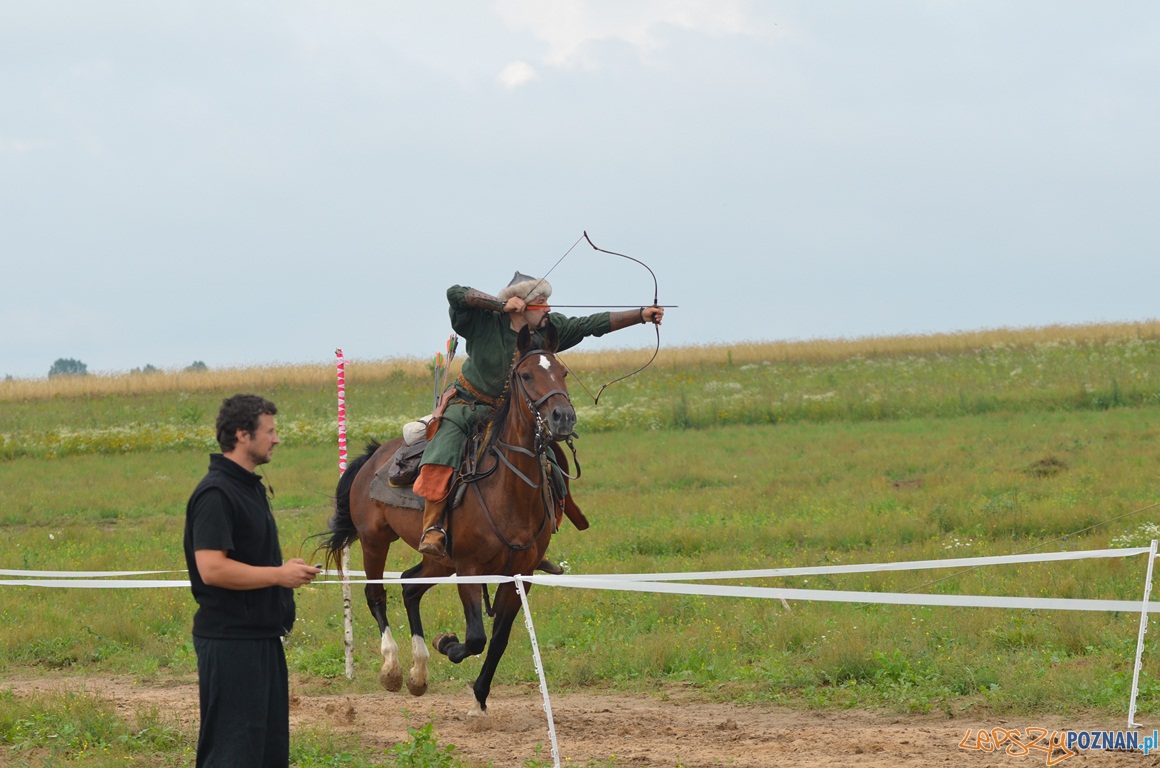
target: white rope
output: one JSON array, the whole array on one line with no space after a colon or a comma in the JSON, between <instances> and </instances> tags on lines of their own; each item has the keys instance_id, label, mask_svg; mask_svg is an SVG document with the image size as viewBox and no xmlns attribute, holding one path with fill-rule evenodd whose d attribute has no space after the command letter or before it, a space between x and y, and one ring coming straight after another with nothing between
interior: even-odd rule
<instances>
[{"instance_id":1,"label":"white rope","mask_svg":"<svg viewBox=\"0 0 1160 768\"><path fill-rule=\"evenodd\" d=\"M1087 550L1051 553L851 565L708 572L563 576L538 575L514 577L488 576L401 579L397 572L384 579L364 580L347 579L314 581L312 585L384 584L498 584L514 581L521 600L547 716L555 768L561 765L545 675L523 583L570 588L691 595L874 604L1092 611L1141 612L1141 627L1134 673L1139 676L1142 641L1149 613L1160 612L1160 603L1150 602L1152 567L1158 546L1154 540L1150 548ZM990 565L1134 556L1146 553L1150 554L1143 600L1120 600L900 593L886 592L760 587L691 583L701 581L972 567ZM188 579L122 579L117 577L183 573L187 571L49 571L0 569L0 575L21 577L0 580L0 586L107 589L114 588L143 589L189 587ZM1134 678L1128 725L1135 727L1134 719L1138 677ZM326 576L339 575L331 570Z\"/></svg>"},{"instance_id":2,"label":"white rope","mask_svg":"<svg viewBox=\"0 0 1160 768\"><path fill-rule=\"evenodd\" d=\"M589 579L609 579L619 581L643 581L654 582L768 578L951 568L977 567L988 565L1080 560L1084 559L1129 557L1149 553L1149 547L1076 550L1062 552L894 562L823 566L788 567L768 569L686 572L622 574L594 574L583 577ZM41 571L0 569L0 576L57 578L61 579L148 575L171 573L186 573L186 570L120 571ZM495 576L466 578L454 576L437 579L407 579L413 583L500 583L511 581L510 577ZM400 583L401 572L391 572L383 580L355 582L351 583ZM338 570L322 571L324 576L340 575Z\"/></svg>"}]
</instances>

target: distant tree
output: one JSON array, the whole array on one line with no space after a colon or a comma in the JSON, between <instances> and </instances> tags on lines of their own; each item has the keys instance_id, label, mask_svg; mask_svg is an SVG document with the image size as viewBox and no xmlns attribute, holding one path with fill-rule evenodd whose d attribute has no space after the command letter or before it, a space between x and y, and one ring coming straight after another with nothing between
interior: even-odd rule
<instances>
[{"instance_id":1,"label":"distant tree","mask_svg":"<svg viewBox=\"0 0 1160 768\"><path fill-rule=\"evenodd\" d=\"M70 358L58 358L52 365L48 373L48 377L63 376L83 376L88 374L87 365L79 360Z\"/></svg>"},{"instance_id":2,"label":"distant tree","mask_svg":"<svg viewBox=\"0 0 1160 768\"><path fill-rule=\"evenodd\" d=\"M142 370L142 373L147 374L155 373L159 372L159 369L151 364L146 364Z\"/></svg>"},{"instance_id":3,"label":"distant tree","mask_svg":"<svg viewBox=\"0 0 1160 768\"><path fill-rule=\"evenodd\" d=\"M185 372L200 372L208 370L208 366L202 361L194 361L191 365L185 368Z\"/></svg>"}]
</instances>

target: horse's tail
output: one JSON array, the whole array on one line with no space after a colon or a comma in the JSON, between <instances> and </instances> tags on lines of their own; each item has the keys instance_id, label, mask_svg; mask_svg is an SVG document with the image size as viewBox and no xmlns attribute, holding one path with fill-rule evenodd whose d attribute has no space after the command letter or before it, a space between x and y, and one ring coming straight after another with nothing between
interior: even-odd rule
<instances>
[{"instance_id":1,"label":"horse's tail","mask_svg":"<svg viewBox=\"0 0 1160 768\"><path fill-rule=\"evenodd\" d=\"M330 535L323 546L327 553L328 561L340 562L339 553L357 539L357 530L352 520L350 497L352 485L358 472L381 446L378 442L373 440L366 445L365 453L349 464L340 479L336 488L335 503L335 510L328 522Z\"/></svg>"}]
</instances>

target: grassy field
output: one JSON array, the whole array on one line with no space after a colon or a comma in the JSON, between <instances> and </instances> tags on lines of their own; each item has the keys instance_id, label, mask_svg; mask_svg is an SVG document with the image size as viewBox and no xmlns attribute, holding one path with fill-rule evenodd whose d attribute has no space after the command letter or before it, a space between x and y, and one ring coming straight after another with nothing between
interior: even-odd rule
<instances>
[{"instance_id":1,"label":"grassy field","mask_svg":"<svg viewBox=\"0 0 1160 768\"><path fill-rule=\"evenodd\" d=\"M550 549L574 574L733 569L925 559L1142 545L1156 535L1160 350L1160 324L998 331L950 336L664 350L651 369L610 389L594 407L573 380L579 415L581 477L575 494L594 526L583 534L566 526ZM794 603L788 613L777 601L647 595L537 588L530 596L549 683L555 691L586 687L645 692L659 683L683 683L707 697L802 707L884 707L899 711L1126 712L1139 615ZM220 398L238 391L256 391L278 402L283 444L267 468L287 556L311 556L310 536L324 530L337 475L333 370L323 367L0 382L0 531L4 537L2 569L178 570L185 499L204 471ZM186 589L71 591L0 587L0 674L7 678L54 674L128 674L145 681L192 678L196 669L189 632L193 603ZM1127 599L1140 598L1145 562L1138 558L982 568L966 572L924 571L768 580L748 584L869 590ZM299 593L299 622L286 647L301 690L373 690L377 668L375 626L356 595L356 680L342 678L341 601L336 588L318 584ZM348 365L347 398L352 453L367 439L389 437L403 422L430 410L430 380L425 366L412 360ZM104 722L111 714L97 705L58 700L29 703L0 692L0 741L26 749L50 749L33 712L71 722ZM176 731L157 713L142 712L134 724L111 720L98 728L129 754L152 753L155 764L187 765L190 735ZM565 355L576 377L592 389L648 358L645 352ZM453 590L435 589L425 603L429 632L462 629L462 615ZM526 635L518 624L496 684L535 681ZM1141 713L1160 712L1160 661L1150 632L1141 685ZM436 661L431 672L436 690L476 671ZM296 765L338 765L311 748L317 733L297 742ZM410 550L394 552L387 566L399 571L416 561ZM391 624L405 628L403 608L392 592Z\"/></svg>"}]
</instances>

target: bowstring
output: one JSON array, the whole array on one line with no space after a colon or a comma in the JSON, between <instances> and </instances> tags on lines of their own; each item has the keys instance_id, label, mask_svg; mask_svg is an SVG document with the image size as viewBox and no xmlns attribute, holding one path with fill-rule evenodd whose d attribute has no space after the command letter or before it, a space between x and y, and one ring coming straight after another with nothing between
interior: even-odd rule
<instances>
[{"instance_id":1,"label":"bowstring","mask_svg":"<svg viewBox=\"0 0 1160 768\"><path fill-rule=\"evenodd\" d=\"M572 251L581 241L586 238L586 233L583 233L564 253L524 296L525 300L535 295L536 290L540 285L544 283L547 277Z\"/></svg>"},{"instance_id":2,"label":"bowstring","mask_svg":"<svg viewBox=\"0 0 1160 768\"><path fill-rule=\"evenodd\" d=\"M595 245L585 230L582 236L592 248L600 252L618 256L634 262L645 268L650 274L654 283L654 299L651 306L659 305L659 288L656 276L652 269L641 260L622 253L616 252L601 248ZM607 382L601 387L594 399L594 405L598 404L599 398L607 388L613 384L624 380L641 372L651 365L659 353L660 340L659 327L654 321L654 330L656 334L656 344L653 354L645 364L629 373Z\"/></svg>"},{"instance_id":3,"label":"bowstring","mask_svg":"<svg viewBox=\"0 0 1160 768\"><path fill-rule=\"evenodd\" d=\"M660 339L659 334L659 326L654 322L654 330L656 334L656 344L653 354L645 364L627 374L611 380L602 385L594 396L579 376L557 355L557 359L561 362L568 373L593 400L594 406L598 404L600 397L607 388L613 384L624 380L639 373L649 367L659 354ZM652 269L640 259L599 247L595 245L584 229L581 236L550 269L548 275L578 245L581 240L585 240L591 248L599 252L617 256L634 262L645 268L650 274L654 283L654 299L651 306L657 306L659 302L659 288L656 276ZM528 293L528 296L534 295L534 291ZM547 274L539 282L546 280Z\"/></svg>"}]
</instances>

